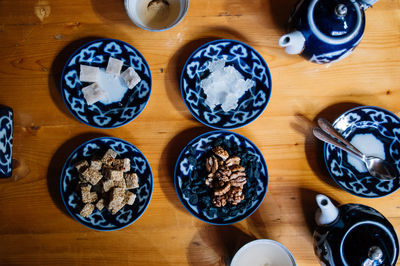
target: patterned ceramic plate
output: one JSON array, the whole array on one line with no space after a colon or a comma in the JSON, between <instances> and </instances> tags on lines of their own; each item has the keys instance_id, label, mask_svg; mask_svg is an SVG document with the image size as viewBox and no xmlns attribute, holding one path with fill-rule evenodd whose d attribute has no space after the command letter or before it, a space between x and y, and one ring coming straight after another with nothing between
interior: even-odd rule
<instances>
[{"instance_id":1,"label":"patterned ceramic plate","mask_svg":"<svg viewBox=\"0 0 400 266\"><path fill-rule=\"evenodd\" d=\"M131 121L141 113L145 107L149 99L151 91L152 81L150 69L144 58L135 48L128 44L119 40L107 39L101 39L85 44L80 48L70 57L65 66L62 74L61 83L61 90L64 101L71 113L80 121L90 126L101 128L113 128L121 126ZM90 84L79 80L80 64L100 67L105 69L110 57L124 61L122 71L131 66L139 75L141 79L140 83L133 89L126 92L123 98L120 102L116 102L106 105L99 102L89 106L83 96L81 89Z\"/></svg>"},{"instance_id":2,"label":"patterned ceramic plate","mask_svg":"<svg viewBox=\"0 0 400 266\"><path fill-rule=\"evenodd\" d=\"M269 100L271 92L271 76L267 65L263 58L251 47L241 42L234 40L217 40L208 43L197 49L188 59L183 69L181 77L181 91L185 104L196 119L208 126L219 129L233 129L241 127L255 120L265 109ZM242 74L244 78L253 80L256 85L250 89L239 99L238 107L225 113L219 105L213 111L205 102L206 96L203 90L200 86L200 81L208 76L209 72L208 67L209 62L219 59L224 59L227 66L231 65Z\"/></svg>"},{"instance_id":3,"label":"patterned ceramic plate","mask_svg":"<svg viewBox=\"0 0 400 266\"><path fill-rule=\"evenodd\" d=\"M143 154L133 145L123 140L110 137L103 137L91 140L79 146L69 157L66 162L62 171L60 184L62 199L70 215L83 225L96 230L107 231L120 229L130 225L142 215L146 209L150 201L153 188L153 178L150 166ZM85 218L79 215L82 206L81 205L80 195L77 191L77 185L79 180L77 171L74 167L75 163L84 159L89 160L94 156L101 156L110 148L117 152L117 158L129 158L131 162L131 171L137 173L139 180L139 188L131 191L137 195L136 199L133 205L125 205L117 214L113 215L105 208L101 211L96 209L89 218Z\"/></svg>"},{"instance_id":4,"label":"patterned ceramic plate","mask_svg":"<svg viewBox=\"0 0 400 266\"><path fill-rule=\"evenodd\" d=\"M246 138L236 133L224 131L213 131L201 135L190 142L182 151L176 163L174 177L175 188L180 199L186 209L193 215L201 220L211 224L224 225L238 222L250 216L259 206L262 202L266 194L268 182L268 176L267 167L263 156L256 146ZM244 200L235 206L229 204L220 208L215 207L211 202L212 191L205 184L205 177L207 176L205 168L205 161L212 148L219 145L227 150L229 154L241 157L241 165L246 168L247 184L244 185L243 192L245 196Z\"/></svg>"},{"instance_id":5,"label":"patterned ceramic plate","mask_svg":"<svg viewBox=\"0 0 400 266\"><path fill-rule=\"evenodd\" d=\"M333 124L336 129L359 150L367 155L371 155L379 157L386 160L396 166L400 173L400 119L392 113L378 107L366 106L362 106L348 111L341 115ZM326 165L330 174L337 184L347 191L357 196L372 198L385 196L397 190L400 186L400 177L393 180L381 180L370 175L363 162L351 155L337 148L330 144L324 144L324 154Z\"/></svg>"},{"instance_id":6,"label":"patterned ceramic plate","mask_svg":"<svg viewBox=\"0 0 400 266\"><path fill-rule=\"evenodd\" d=\"M10 107L0 106L0 177L11 177L12 173L12 153L13 131L13 111Z\"/></svg>"}]
</instances>

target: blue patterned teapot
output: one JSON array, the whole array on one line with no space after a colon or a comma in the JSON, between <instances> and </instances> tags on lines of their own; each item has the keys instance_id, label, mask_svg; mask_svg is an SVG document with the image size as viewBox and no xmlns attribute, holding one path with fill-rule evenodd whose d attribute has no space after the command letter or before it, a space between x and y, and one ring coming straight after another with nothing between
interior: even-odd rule
<instances>
[{"instance_id":1,"label":"blue patterned teapot","mask_svg":"<svg viewBox=\"0 0 400 266\"><path fill-rule=\"evenodd\" d=\"M289 26L293 31L282 36L279 41L279 46L284 47L287 54L299 54L311 62L322 64L338 61L348 56L359 43L362 38L365 26L365 17L364 10L373 5L378 0L300 0L296 5L291 14L289 20Z\"/></svg>"},{"instance_id":2,"label":"blue patterned teapot","mask_svg":"<svg viewBox=\"0 0 400 266\"><path fill-rule=\"evenodd\" d=\"M364 266L395 265L398 257L398 252L399 246L397 237L393 227L385 217L373 208L359 204L347 204L337 207L333 205L329 198L323 195L317 195L316 200L319 207L315 216L318 227L314 232L314 246L316 254L319 258L322 265L344 265L348 266L359 265Z\"/></svg>"}]
</instances>

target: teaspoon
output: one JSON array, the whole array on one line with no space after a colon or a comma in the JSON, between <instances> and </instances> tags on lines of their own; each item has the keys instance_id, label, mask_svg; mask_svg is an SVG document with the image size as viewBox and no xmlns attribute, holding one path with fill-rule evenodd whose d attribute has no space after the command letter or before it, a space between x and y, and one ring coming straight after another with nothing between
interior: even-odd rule
<instances>
[{"instance_id":1,"label":"teaspoon","mask_svg":"<svg viewBox=\"0 0 400 266\"><path fill-rule=\"evenodd\" d=\"M393 166L393 165L382 159L374 156L367 156L361 152L348 141L338 132L333 127L327 120L320 118L318 120L318 124L321 128L314 128L313 131L314 136L321 140L325 142L333 145L347 152L352 154L362 160L365 164L370 174L373 176L383 180L392 180L398 176L398 171Z\"/></svg>"}]
</instances>

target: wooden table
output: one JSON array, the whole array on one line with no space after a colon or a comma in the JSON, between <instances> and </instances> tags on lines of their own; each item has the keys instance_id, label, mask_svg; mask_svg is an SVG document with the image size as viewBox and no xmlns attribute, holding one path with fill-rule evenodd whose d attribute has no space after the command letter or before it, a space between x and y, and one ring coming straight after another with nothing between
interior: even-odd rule
<instances>
[{"instance_id":1,"label":"wooden table","mask_svg":"<svg viewBox=\"0 0 400 266\"><path fill-rule=\"evenodd\" d=\"M15 115L13 156L16 165L11 179L0 179L0 263L5 264L26 264L205 265L223 265L241 245L252 239L266 238L280 241L294 254L298 265L319 265L312 246L313 219L316 206L314 198L317 193L323 193L340 203L361 203L376 208L390 220L396 230L400 233L400 211L399 192L380 199L366 199L353 196L337 187L324 170L320 143L310 134L317 116L323 116L331 120L347 109L359 104L379 106L400 115L400 0L380 1L367 12L365 35L361 43L347 59L331 65L318 65L307 62L300 57L287 55L277 44L295 0L255 0L251 1L229 0L192 0L187 15L179 25L165 32L147 32L135 26L126 15L122 0L1 0L0 8L0 104L12 107ZM266 198L257 211L244 221L228 226L213 226L196 219L185 210L175 193L172 178L174 164L181 149L194 137L209 130L192 117L181 98L178 78L185 60L199 45L216 38L228 38L240 40L255 48L265 59L271 70L273 87L271 99L264 113L253 123L234 131L247 137L259 147L267 162L269 173L269 184ZM63 207L58 190L61 169L66 158L75 147L92 138L105 135L119 137L132 143L142 151L149 161L154 175L154 191L149 207L141 218L127 228L111 232L99 232L88 229L71 218ZM144 112L129 124L116 129L100 130L82 124L69 113L61 98L58 83L63 65L71 53L82 44L97 37L115 38L130 43L143 54L150 66L153 78L152 94Z\"/></svg>"}]
</instances>

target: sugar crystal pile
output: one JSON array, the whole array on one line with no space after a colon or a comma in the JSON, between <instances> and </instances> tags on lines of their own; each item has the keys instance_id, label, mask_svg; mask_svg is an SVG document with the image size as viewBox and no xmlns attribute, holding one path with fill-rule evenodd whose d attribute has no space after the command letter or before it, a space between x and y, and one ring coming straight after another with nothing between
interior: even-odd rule
<instances>
[{"instance_id":1,"label":"sugar crystal pile","mask_svg":"<svg viewBox=\"0 0 400 266\"><path fill-rule=\"evenodd\" d=\"M250 79L244 79L240 72L236 70L233 66L225 66L225 60L219 59L220 60L210 61L208 67L207 67L210 73L205 79L201 80L200 85L206 95L205 103L213 110L220 104L222 109L225 112L236 109L238 105L238 100L243 96L246 91L255 86L255 82Z\"/></svg>"}]
</instances>

